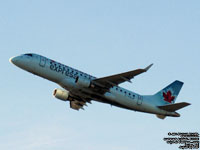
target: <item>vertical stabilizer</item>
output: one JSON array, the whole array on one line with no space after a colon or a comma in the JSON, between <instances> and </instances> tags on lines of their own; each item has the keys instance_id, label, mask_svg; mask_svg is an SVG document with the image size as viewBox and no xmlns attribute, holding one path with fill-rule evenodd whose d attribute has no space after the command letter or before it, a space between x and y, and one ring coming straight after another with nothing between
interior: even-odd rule
<instances>
[{"instance_id":1,"label":"vertical stabilizer","mask_svg":"<svg viewBox=\"0 0 200 150\"><path fill-rule=\"evenodd\" d=\"M154 102L156 104L159 106L171 104L174 104L179 93L183 85L183 82L177 80L175 81L160 91L156 93L156 94L151 97L151 98Z\"/></svg>"}]
</instances>

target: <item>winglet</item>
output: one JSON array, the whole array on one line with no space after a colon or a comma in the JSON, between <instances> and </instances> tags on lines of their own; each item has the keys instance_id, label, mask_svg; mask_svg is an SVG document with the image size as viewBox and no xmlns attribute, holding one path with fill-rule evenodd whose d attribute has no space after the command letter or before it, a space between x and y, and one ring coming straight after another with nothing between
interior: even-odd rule
<instances>
[{"instance_id":1,"label":"winglet","mask_svg":"<svg viewBox=\"0 0 200 150\"><path fill-rule=\"evenodd\" d=\"M153 63L151 64L144 69L146 71L147 71L152 67Z\"/></svg>"}]
</instances>

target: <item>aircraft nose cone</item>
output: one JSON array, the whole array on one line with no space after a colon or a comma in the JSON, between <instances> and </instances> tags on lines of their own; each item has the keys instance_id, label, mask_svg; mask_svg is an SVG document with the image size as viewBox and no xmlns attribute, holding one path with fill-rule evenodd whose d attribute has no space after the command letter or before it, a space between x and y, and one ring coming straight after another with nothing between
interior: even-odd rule
<instances>
[{"instance_id":1,"label":"aircraft nose cone","mask_svg":"<svg viewBox=\"0 0 200 150\"><path fill-rule=\"evenodd\" d=\"M9 62L14 64L14 57L11 57L9 60Z\"/></svg>"},{"instance_id":2,"label":"aircraft nose cone","mask_svg":"<svg viewBox=\"0 0 200 150\"><path fill-rule=\"evenodd\" d=\"M18 59L17 57L11 57L9 60L10 63L16 64L16 63Z\"/></svg>"}]
</instances>

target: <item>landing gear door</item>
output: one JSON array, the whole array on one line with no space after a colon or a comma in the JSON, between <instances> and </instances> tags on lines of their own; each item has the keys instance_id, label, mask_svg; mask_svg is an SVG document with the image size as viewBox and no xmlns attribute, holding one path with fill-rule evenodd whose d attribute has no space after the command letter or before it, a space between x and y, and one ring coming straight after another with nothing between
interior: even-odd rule
<instances>
[{"instance_id":1,"label":"landing gear door","mask_svg":"<svg viewBox=\"0 0 200 150\"><path fill-rule=\"evenodd\" d=\"M46 62L46 58L42 56L40 56L40 61L39 65L42 67L45 67Z\"/></svg>"}]
</instances>

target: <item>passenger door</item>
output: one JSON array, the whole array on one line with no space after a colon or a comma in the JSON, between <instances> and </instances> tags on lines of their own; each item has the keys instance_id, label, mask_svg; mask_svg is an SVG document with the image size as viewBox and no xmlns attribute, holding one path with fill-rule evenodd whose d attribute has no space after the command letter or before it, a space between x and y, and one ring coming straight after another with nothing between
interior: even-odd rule
<instances>
[{"instance_id":1,"label":"passenger door","mask_svg":"<svg viewBox=\"0 0 200 150\"><path fill-rule=\"evenodd\" d=\"M138 94L137 105L141 105L143 100L143 97L139 95Z\"/></svg>"},{"instance_id":2,"label":"passenger door","mask_svg":"<svg viewBox=\"0 0 200 150\"><path fill-rule=\"evenodd\" d=\"M42 56L40 56L40 61L39 65L42 67L45 67L46 62L46 58Z\"/></svg>"}]
</instances>

